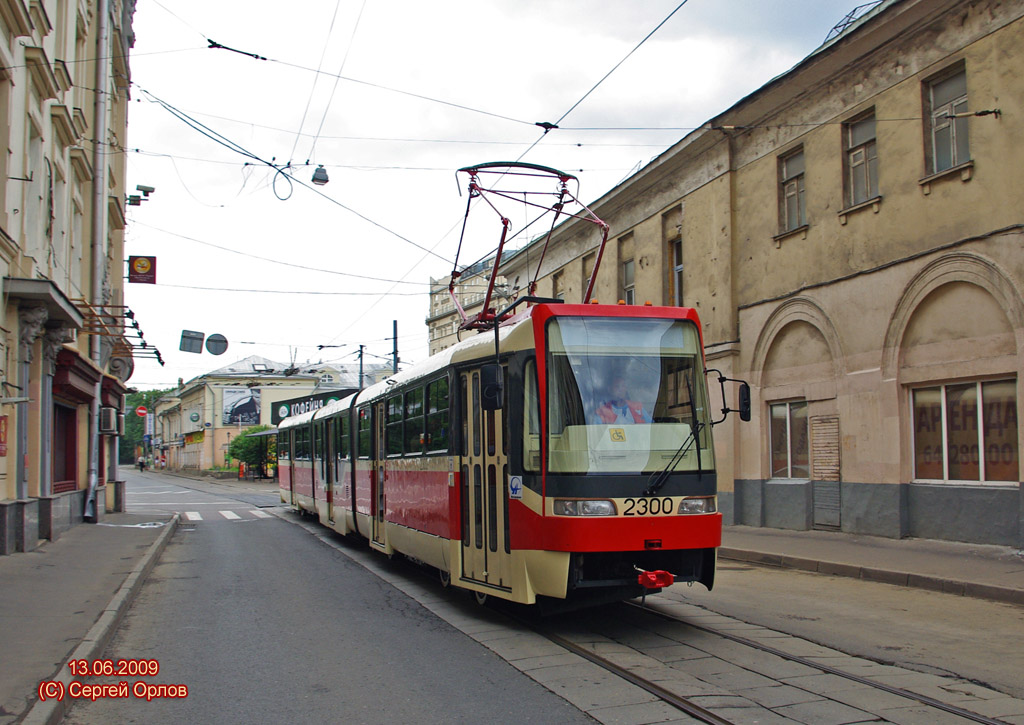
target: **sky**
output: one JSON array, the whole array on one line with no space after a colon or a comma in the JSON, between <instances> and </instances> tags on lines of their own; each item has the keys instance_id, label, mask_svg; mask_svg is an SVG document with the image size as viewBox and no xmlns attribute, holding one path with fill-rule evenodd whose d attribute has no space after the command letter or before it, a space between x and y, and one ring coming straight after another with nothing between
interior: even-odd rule
<instances>
[{"instance_id":1,"label":"sky","mask_svg":"<svg viewBox=\"0 0 1024 725\"><path fill-rule=\"evenodd\" d=\"M126 207L125 255L156 256L157 284L125 283L125 298L148 343L159 348L166 366L139 356L128 385L141 390L169 387L255 354L282 363L356 363L359 344L365 345L366 362L390 361L393 324L397 320L399 359L406 364L426 359L429 280L449 277L454 267L466 202L464 166L513 159L557 168L579 177L579 199L592 203L688 133L810 54L845 15L866 0L687 0L504 0L306 0L285 4L263 0L138 0L130 62L132 83L125 150L129 194L140 184L155 189L141 205ZM229 345L223 355L179 351L182 329L225 336ZM494 251L499 237L474 227L457 258L460 268ZM309 183L318 164L330 175L323 187ZM537 122L559 124L546 135Z\"/></svg>"}]
</instances>

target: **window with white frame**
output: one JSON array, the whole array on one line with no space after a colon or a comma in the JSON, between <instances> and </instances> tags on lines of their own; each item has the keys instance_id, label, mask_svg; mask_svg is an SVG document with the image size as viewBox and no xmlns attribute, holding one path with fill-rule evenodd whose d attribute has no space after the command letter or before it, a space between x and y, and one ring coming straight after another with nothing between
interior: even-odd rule
<instances>
[{"instance_id":1,"label":"window with white frame","mask_svg":"<svg viewBox=\"0 0 1024 725\"><path fill-rule=\"evenodd\" d=\"M805 185L804 176L805 166L803 148L780 158L779 164L780 178L780 213L781 229L783 233L797 229L806 224L806 215L804 198L805 192Z\"/></svg>"},{"instance_id":2,"label":"window with white frame","mask_svg":"<svg viewBox=\"0 0 1024 725\"><path fill-rule=\"evenodd\" d=\"M1019 482L1019 459L1016 380L978 381L918 388L911 391L914 459L914 478L920 480L989 482Z\"/></svg>"},{"instance_id":3,"label":"window with white frame","mask_svg":"<svg viewBox=\"0 0 1024 725\"><path fill-rule=\"evenodd\" d=\"M622 262L622 298L628 306L635 304L635 294L634 271L635 269L634 260L630 259Z\"/></svg>"},{"instance_id":4,"label":"window with white frame","mask_svg":"<svg viewBox=\"0 0 1024 725\"><path fill-rule=\"evenodd\" d=\"M958 71L927 83L926 90L930 114L930 137L929 172L938 173L969 161L970 157L968 135L968 116L956 117L962 114L966 114L968 110L966 71L962 68Z\"/></svg>"},{"instance_id":5,"label":"window with white frame","mask_svg":"<svg viewBox=\"0 0 1024 725\"><path fill-rule=\"evenodd\" d=\"M846 201L848 206L854 206L878 196L878 166L875 129L876 125L874 112L844 125L844 140L846 147Z\"/></svg>"},{"instance_id":6,"label":"window with white frame","mask_svg":"<svg viewBox=\"0 0 1024 725\"><path fill-rule=\"evenodd\" d=\"M669 242L671 262L670 268L671 272L670 282L672 302L675 306L683 306L683 270L682 241L680 237Z\"/></svg>"},{"instance_id":7,"label":"window with white frame","mask_svg":"<svg viewBox=\"0 0 1024 725\"><path fill-rule=\"evenodd\" d=\"M564 269L554 273L553 278L553 297L565 301L565 274Z\"/></svg>"},{"instance_id":8,"label":"window with white frame","mask_svg":"<svg viewBox=\"0 0 1024 725\"><path fill-rule=\"evenodd\" d=\"M809 478L809 439L807 405L806 401L801 400L774 404L770 405L770 426L771 478L794 478L805 479Z\"/></svg>"}]
</instances>

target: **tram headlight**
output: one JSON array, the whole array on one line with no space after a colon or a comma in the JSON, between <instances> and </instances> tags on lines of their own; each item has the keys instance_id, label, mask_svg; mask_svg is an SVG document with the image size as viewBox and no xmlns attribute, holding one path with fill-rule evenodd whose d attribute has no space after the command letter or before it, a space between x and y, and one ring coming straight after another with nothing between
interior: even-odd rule
<instances>
[{"instance_id":1,"label":"tram headlight","mask_svg":"<svg viewBox=\"0 0 1024 725\"><path fill-rule=\"evenodd\" d=\"M679 514L697 514L714 513L716 509L715 497L693 497L681 499L677 512Z\"/></svg>"},{"instance_id":2,"label":"tram headlight","mask_svg":"<svg viewBox=\"0 0 1024 725\"><path fill-rule=\"evenodd\" d=\"M567 516L614 516L616 512L614 504L609 500L577 500L555 499L553 505L553 510L556 515Z\"/></svg>"}]
</instances>

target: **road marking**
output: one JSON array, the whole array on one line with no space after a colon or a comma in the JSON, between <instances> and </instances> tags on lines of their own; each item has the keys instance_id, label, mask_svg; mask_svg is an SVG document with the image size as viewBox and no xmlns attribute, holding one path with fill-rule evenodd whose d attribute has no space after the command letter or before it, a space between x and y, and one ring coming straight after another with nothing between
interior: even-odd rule
<instances>
[{"instance_id":1,"label":"road marking","mask_svg":"<svg viewBox=\"0 0 1024 725\"><path fill-rule=\"evenodd\" d=\"M254 515L259 518L270 518L272 515L258 509L255 509L250 512Z\"/></svg>"},{"instance_id":2,"label":"road marking","mask_svg":"<svg viewBox=\"0 0 1024 725\"><path fill-rule=\"evenodd\" d=\"M233 511L224 510L219 512L224 518L229 519L240 519L241 517Z\"/></svg>"},{"instance_id":3,"label":"road marking","mask_svg":"<svg viewBox=\"0 0 1024 725\"><path fill-rule=\"evenodd\" d=\"M201 521L202 517L199 512L185 512L186 518L191 521Z\"/></svg>"}]
</instances>

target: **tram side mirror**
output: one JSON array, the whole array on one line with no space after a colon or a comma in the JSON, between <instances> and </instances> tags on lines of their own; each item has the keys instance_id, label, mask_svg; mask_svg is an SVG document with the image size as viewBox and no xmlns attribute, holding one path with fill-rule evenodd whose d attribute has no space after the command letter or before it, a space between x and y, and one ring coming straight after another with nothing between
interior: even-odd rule
<instances>
[{"instance_id":1,"label":"tram side mirror","mask_svg":"<svg viewBox=\"0 0 1024 725\"><path fill-rule=\"evenodd\" d=\"M492 411L502 409L504 398L504 376L502 366L498 364L489 364L481 367L480 373L481 389L481 406L483 410Z\"/></svg>"},{"instance_id":2,"label":"tram side mirror","mask_svg":"<svg viewBox=\"0 0 1024 725\"><path fill-rule=\"evenodd\" d=\"M738 410L741 420L746 422L751 420L751 400L750 387L748 383L742 381L738 393Z\"/></svg>"},{"instance_id":3,"label":"tram side mirror","mask_svg":"<svg viewBox=\"0 0 1024 725\"><path fill-rule=\"evenodd\" d=\"M711 425L716 425L724 421L731 412L738 412L742 421L751 421L751 398L750 387L748 383L742 380L725 377L720 371L710 368L706 370L706 374L714 373L718 375L718 380L721 386L723 406L721 410L722 416L720 419L711 421ZM738 407L734 409L724 404L728 398L725 386L725 382L733 382L739 384L738 396Z\"/></svg>"}]
</instances>

